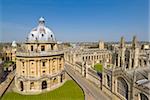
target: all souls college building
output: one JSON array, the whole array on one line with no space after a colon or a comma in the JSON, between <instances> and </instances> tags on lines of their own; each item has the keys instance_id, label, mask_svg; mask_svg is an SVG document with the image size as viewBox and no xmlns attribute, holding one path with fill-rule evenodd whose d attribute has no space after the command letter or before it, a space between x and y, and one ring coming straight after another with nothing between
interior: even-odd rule
<instances>
[{"instance_id":1,"label":"all souls college building","mask_svg":"<svg viewBox=\"0 0 150 100\"><path fill-rule=\"evenodd\" d=\"M83 47L80 47L72 48L65 52L65 58L67 63L68 63L83 76L87 79L94 83L96 85L100 87L101 87L102 91L106 93L112 100L149 100L150 98L150 48L148 43L144 46L143 46L138 42L136 36L134 36L132 42L127 44L125 41L124 37L121 37L120 43L115 44L117 45L111 44L110 44L115 49L109 50L111 49L104 48L104 43L100 42L99 43L99 48L89 48L87 49ZM93 65L97 63L102 63L103 67L102 76L99 77L97 73L93 68Z\"/></svg>"},{"instance_id":2,"label":"all souls college building","mask_svg":"<svg viewBox=\"0 0 150 100\"><path fill-rule=\"evenodd\" d=\"M58 46L53 33L50 29L45 26L45 22L44 18L41 17L39 20L39 23L37 27L32 29L28 36L28 37L25 43L19 48L18 49L16 55L16 68L15 85L15 89L13 89L17 92L25 94L35 94L40 93L44 91L48 91L56 88L62 85L65 81L64 61L64 56L63 52L59 50Z\"/></svg>"}]
</instances>

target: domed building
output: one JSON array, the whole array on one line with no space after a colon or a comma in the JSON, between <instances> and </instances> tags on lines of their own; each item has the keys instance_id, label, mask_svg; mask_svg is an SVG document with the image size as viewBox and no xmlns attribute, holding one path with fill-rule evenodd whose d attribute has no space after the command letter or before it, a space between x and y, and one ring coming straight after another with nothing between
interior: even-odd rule
<instances>
[{"instance_id":1,"label":"domed building","mask_svg":"<svg viewBox=\"0 0 150 100\"><path fill-rule=\"evenodd\" d=\"M12 44L8 44L2 48L1 53L2 61L7 61L5 62L10 61L16 62L16 54L17 46L16 41L13 41Z\"/></svg>"},{"instance_id":2,"label":"domed building","mask_svg":"<svg viewBox=\"0 0 150 100\"><path fill-rule=\"evenodd\" d=\"M25 94L36 94L40 93L44 91L49 91L54 89L62 85L65 81L64 61L64 55L63 51L59 50L56 40L53 33L50 29L45 26L45 21L43 17L42 16L39 20L39 23L37 27L32 29L27 38L26 42L17 50L16 57L16 68L15 85L15 89L13 89L17 92Z\"/></svg>"}]
</instances>

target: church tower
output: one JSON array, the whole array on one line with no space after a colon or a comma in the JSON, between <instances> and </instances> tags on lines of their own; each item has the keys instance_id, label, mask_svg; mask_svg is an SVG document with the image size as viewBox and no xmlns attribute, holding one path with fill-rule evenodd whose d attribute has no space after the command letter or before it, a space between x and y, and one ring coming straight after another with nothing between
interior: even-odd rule
<instances>
[{"instance_id":1,"label":"church tower","mask_svg":"<svg viewBox=\"0 0 150 100\"><path fill-rule=\"evenodd\" d=\"M103 41L99 41L99 49L102 50L104 49L104 42Z\"/></svg>"}]
</instances>

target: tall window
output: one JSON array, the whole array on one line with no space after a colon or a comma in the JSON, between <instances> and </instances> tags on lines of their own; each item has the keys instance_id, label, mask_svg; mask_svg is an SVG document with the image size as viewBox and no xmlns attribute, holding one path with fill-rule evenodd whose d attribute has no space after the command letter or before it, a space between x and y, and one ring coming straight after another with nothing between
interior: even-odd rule
<instances>
[{"instance_id":1,"label":"tall window","mask_svg":"<svg viewBox=\"0 0 150 100\"><path fill-rule=\"evenodd\" d=\"M141 100L148 100L148 97L142 93L140 93L140 96Z\"/></svg>"},{"instance_id":2,"label":"tall window","mask_svg":"<svg viewBox=\"0 0 150 100\"><path fill-rule=\"evenodd\" d=\"M22 67L24 70L25 67L24 62L22 62Z\"/></svg>"},{"instance_id":3,"label":"tall window","mask_svg":"<svg viewBox=\"0 0 150 100\"><path fill-rule=\"evenodd\" d=\"M30 85L30 90L34 89L34 82L31 82Z\"/></svg>"},{"instance_id":4,"label":"tall window","mask_svg":"<svg viewBox=\"0 0 150 100\"><path fill-rule=\"evenodd\" d=\"M110 87L111 87L111 80L109 75L107 75L107 86Z\"/></svg>"},{"instance_id":5,"label":"tall window","mask_svg":"<svg viewBox=\"0 0 150 100\"><path fill-rule=\"evenodd\" d=\"M134 59L132 59L132 69L134 66Z\"/></svg>"},{"instance_id":6,"label":"tall window","mask_svg":"<svg viewBox=\"0 0 150 100\"><path fill-rule=\"evenodd\" d=\"M41 51L45 51L45 46L41 46Z\"/></svg>"},{"instance_id":7,"label":"tall window","mask_svg":"<svg viewBox=\"0 0 150 100\"><path fill-rule=\"evenodd\" d=\"M33 51L33 46L31 46L31 51Z\"/></svg>"},{"instance_id":8,"label":"tall window","mask_svg":"<svg viewBox=\"0 0 150 100\"><path fill-rule=\"evenodd\" d=\"M24 62L22 62L22 66L24 66Z\"/></svg>"},{"instance_id":9,"label":"tall window","mask_svg":"<svg viewBox=\"0 0 150 100\"><path fill-rule=\"evenodd\" d=\"M42 62L42 66L45 66L45 62Z\"/></svg>"},{"instance_id":10,"label":"tall window","mask_svg":"<svg viewBox=\"0 0 150 100\"><path fill-rule=\"evenodd\" d=\"M117 92L120 94L128 100L128 86L126 82L123 78L118 78L117 81Z\"/></svg>"},{"instance_id":11,"label":"tall window","mask_svg":"<svg viewBox=\"0 0 150 100\"><path fill-rule=\"evenodd\" d=\"M53 45L51 43L51 50L53 50Z\"/></svg>"},{"instance_id":12,"label":"tall window","mask_svg":"<svg viewBox=\"0 0 150 100\"><path fill-rule=\"evenodd\" d=\"M48 82L44 81L42 83L42 89L46 89L47 87L47 83Z\"/></svg>"}]
</instances>

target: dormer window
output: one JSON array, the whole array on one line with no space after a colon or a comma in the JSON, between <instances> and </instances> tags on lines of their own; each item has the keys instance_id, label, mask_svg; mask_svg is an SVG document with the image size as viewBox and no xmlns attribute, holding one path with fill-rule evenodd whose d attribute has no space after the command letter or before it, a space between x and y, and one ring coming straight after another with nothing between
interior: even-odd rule
<instances>
[{"instance_id":1,"label":"dormer window","mask_svg":"<svg viewBox=\"0 0 150 100\"><path fill-rule=\"evenodd\" d=\"M45 34L42 34L42 38L44 35Z\"/></svg>"},{"instance_id":2,"label":"dormer window","mask_svg":"<svg viewBox=\"0 0 150 100\"><path fill-rule=\"evenodd\" d=\"M30 34L32 35L33 38L34 36L34 34Z\"/></svg>"}]
</instances>

